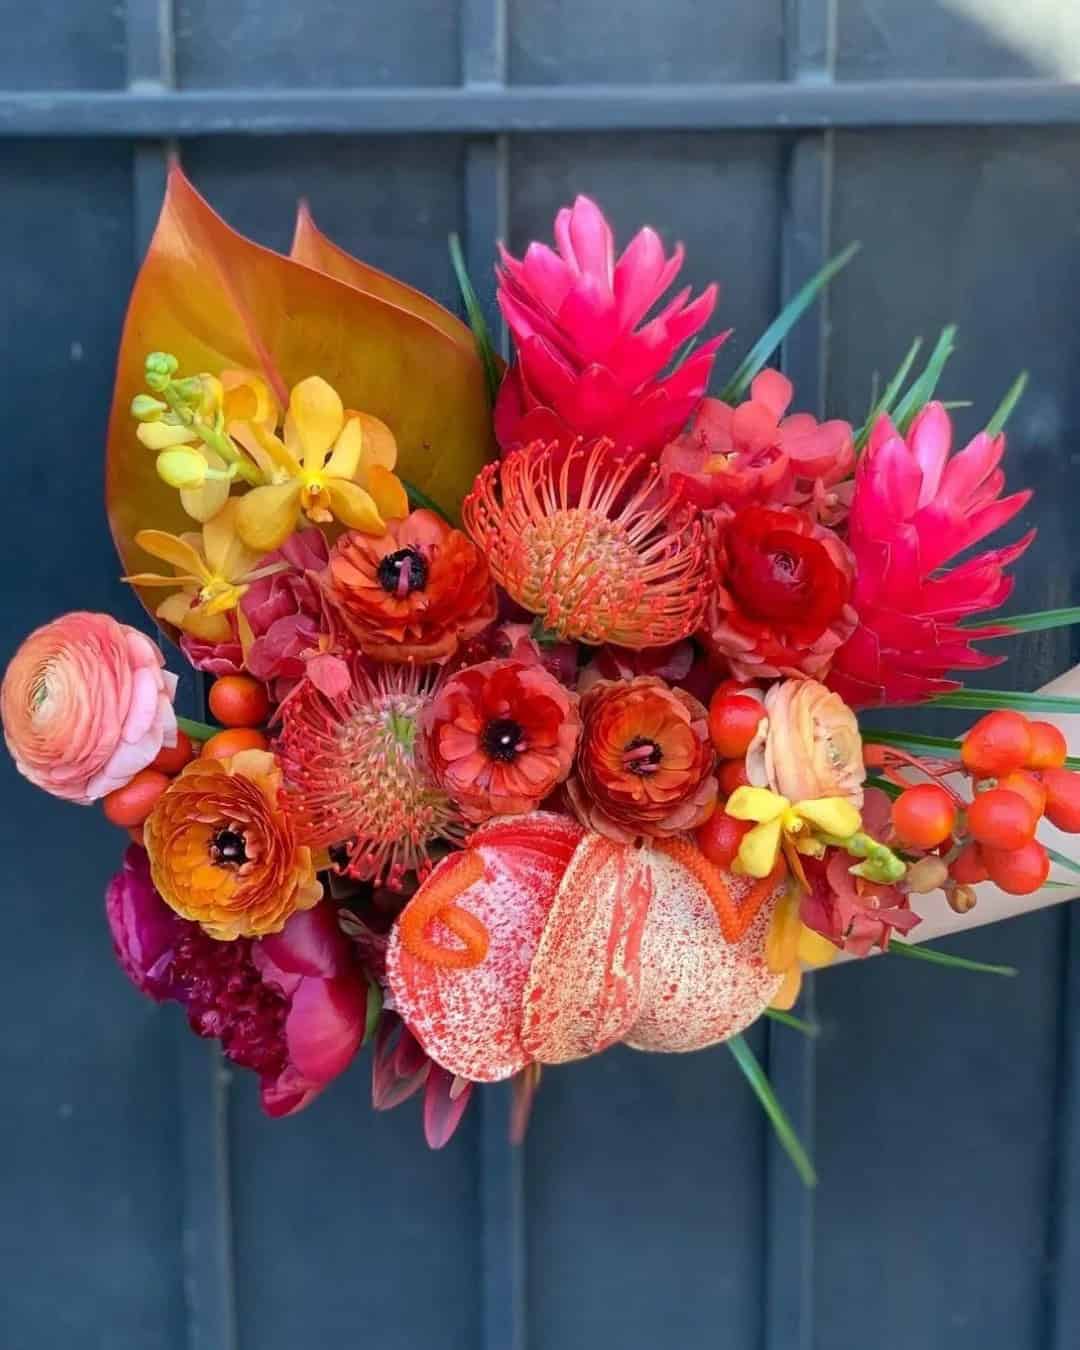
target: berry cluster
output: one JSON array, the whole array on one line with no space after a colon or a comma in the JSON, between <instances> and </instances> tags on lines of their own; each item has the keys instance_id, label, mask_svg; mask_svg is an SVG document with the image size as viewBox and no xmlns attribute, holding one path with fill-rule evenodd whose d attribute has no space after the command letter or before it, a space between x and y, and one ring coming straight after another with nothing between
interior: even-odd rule
<instances>
[{"instance_id":1,"label":"berry cluster","mask_svg":"<svg viewBox=\"0 0 1080 1350\"><path fill-rule=\"evenodd\" d=\"M717 776L721 801L740 787L748 784L745 763L746 754L766 713L756 686L725 679L714 691L709 708L709 733L719 760ZM731 866L744 836L752 827L752 822L735 819L719 807L694 833L697 845L706 858L716 866L727 868Z\"/></svg>"}]
</instances>

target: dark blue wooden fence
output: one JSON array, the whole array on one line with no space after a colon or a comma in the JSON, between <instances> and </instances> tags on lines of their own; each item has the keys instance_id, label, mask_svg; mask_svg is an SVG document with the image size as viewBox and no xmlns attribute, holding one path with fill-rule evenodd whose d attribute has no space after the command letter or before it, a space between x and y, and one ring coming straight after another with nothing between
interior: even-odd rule
<instances>
[{"instance_id":1,"label":"dark blue wooden fence","mask_svg":"<svg viewBox=\"0 0 1080 1350\"><path fill-rule=\"evenodd\" d=\"M15 1350L256 1350L377 1343L384 1350L578 1350L598 1346L749 1350L1073 1350L1080 1342L1080 923L1063 907L967 936L963 949L1022 967L1018 981L983 981L882 960L821 975L812 994L824 1033L815 1046L783 1030L753 1036L817 1157L823 1184L813 1197L800 1189L724 1050L660 1059L621 1051L547 1075L526 1148L506 1148L506 1097L492 1092L441 1156L424 1151L416 1112L370 1115L366 1060L303 1117L273 1125L261 1118L250 1081L231 1078L174 1015L138 1000L112 965L99 900L120 844L98 813L51 804L1 764L0 846L4 861L0 1148L0 1343ZM859 237L865 249L785 352L805 403L858 417L877 371L893 367L912 336L959 318L963 338L946 390L988 409L1023 365L1034 379L1013 427L1012 473L1041 490L1030 517L1042 530L1016 597L1019 609L1059 606L1079 594L1075 518L1080 482L1080 89L1057 81L1080 67L1076 22L1068 4L1021 7L985 0L315 0L0 0L0 220L5 582L0 657L32 626L67 608L104 608L139 622L111 551L101 505L103 436L114 354L127 290L159 205L166 145L176 141L193 180L241 230L284 248L297 196L308 195L321 225L347 248L453 303L445 236L458 229L489 304L492 238L546 236L554 209L581 189L598 196L624 232L645 218L688 245L690 280L724 279L722 323L736 325L735 356L831 249ZM1068 633L1026 638L1005 678L1036 684L1077 658Z\"/></svg>"}]
</instances>

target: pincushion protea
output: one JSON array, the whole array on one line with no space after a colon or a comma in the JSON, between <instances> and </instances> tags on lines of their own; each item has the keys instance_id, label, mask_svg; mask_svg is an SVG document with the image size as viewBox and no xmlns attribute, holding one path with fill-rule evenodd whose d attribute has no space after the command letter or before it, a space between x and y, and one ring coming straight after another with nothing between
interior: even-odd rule
<instances>
[{"instance_id":1,"label":"pincushion protea","mask_svg":"<svg viewBox=\"0 0 1080 1350\"><path fill-rule=\"evenodd\" d=\"M887 417L879 418L858 468L849 521L848 544L855 558L855 579L851 602L859 618L855 631L835 655L828 683L852 706L916 703L960 687L958 681L947 678L949 670L988 668L1004 660L973 648L972 640L996 635L1000 629L960 627L960 621L998 607L1010 595L1015 581L1004 569L1022 555L1036 535L1033 529L1014 544L981 553L944 572L953 559L1011 520L1030 501L1030 490L1001 497L1005 477L999 466L1006 438L980 433L962 450L950 456L953 425L943 405L933 401L916 418L904 437Z\"/></svg>"},{"instance_id":2,"label":"pincushion protea","mask_svg":"<svg viewBox=\"0 0 1080 1350\"><path fill-rule=\"evenodd\" d=\"M668 258L655 230L642 228L616 262L613 232L598 205L587 197L578 195L573 206L559 210L554 228L557 251L533 241L520 261L501 248L498 302L515 341L517 357L500 389L495 411L495 433L504 452L541 438L569 449L578 436L611 438L614 454L642 452L652 458L679 432L706 391L715 353L727 334L706 341L672 373L662 377L681 347L710 321L718 291L713 284L689 304L690 287L682 288L651 320L645 317L676 278L684 258L681 244Z\"/></svg>"}]
</instances>

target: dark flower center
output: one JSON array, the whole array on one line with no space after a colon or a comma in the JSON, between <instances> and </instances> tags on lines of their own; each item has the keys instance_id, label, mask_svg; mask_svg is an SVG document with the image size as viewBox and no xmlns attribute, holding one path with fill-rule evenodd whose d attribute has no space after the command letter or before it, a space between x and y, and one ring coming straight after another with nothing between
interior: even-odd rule
<instances>
[{"instance_id":1,"label":"dark flower center","mask_svg":"<svg viewBox=\"0 0 1080 1350\"><path fill-rule=\"evenodd\" d=\"M656 742L646 738L636 737L623 748L623 765L626 770L640 776L650 775L658 769L662 760L662 749Z\"/></svg>"},{"instance_id":2,"label":"dark flower center","mask_svg":"<svg viewBox=\"0 0 1080 1350\"><path fill-rule=\"evenodd\" d=\"M403 548L383 557L378 565L377 578L382 588L388 593L402 597L425 587L428 577L428 563L424 556L415 548Z\"/></svg>"},{"instance_id":3,"label":"dark flower center","mask_svg":"<svg viewBox=\"0 0 1080 1350\"><path fill-rule=\"evenodd\" d=\"M211 842L211 857L216 864L239 866L247 861L247 857L244 834L226 827L216 833Z\"/></svg>"},{"instance_id":4,"label":"dark flower center","mask_svg":"<svg viewBox=\"0 0 1080 1350\"><path fill-rule=\"evenodd\" d=\"M522 728L515 720L505 718L492 720L485 726L481 739L484 750L491 758L501 762L512 762L522 748Z\"/></svg>"}]
</instances>

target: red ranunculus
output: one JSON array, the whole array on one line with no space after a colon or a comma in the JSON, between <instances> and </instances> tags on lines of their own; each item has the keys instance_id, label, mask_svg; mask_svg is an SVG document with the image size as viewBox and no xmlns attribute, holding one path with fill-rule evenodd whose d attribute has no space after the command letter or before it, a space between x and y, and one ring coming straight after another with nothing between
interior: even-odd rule
<instances>
[{"instance_id":1,"label":"red ranunculus","mask_svg":"<svg viewBox=\"0 0 1080 1350\"><path fill-rule=\"evenodd\" d=\"M806 675L820 679L828 669L834 652L850 636L856 617L849 603L853 571L851 555L838 536L798 509L747 506L716 528L716 554L719 582L711 598L702 637L713 655L726 661L737 679Z\"/></svg>"}]
</instances>

